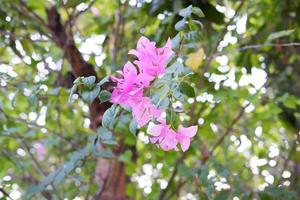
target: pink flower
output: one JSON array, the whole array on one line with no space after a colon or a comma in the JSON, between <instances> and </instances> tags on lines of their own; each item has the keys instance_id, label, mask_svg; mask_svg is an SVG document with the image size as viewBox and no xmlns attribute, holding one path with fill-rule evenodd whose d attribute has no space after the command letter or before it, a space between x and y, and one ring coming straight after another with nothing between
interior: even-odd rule
<instances>
[{"instance_id":1,"label":"pink flower","mask_svg":"<svg viewBox=\"0 0 300 200\"><path fill-rule=\"evenodd\" d=\"M91 8L91 12L92 12L94 16L98 16L99 15L99 11L97 7L93 6Z\"/></svg>"},{"instance_id":2,"label":"pink flower","mask_svg":"<svg viewBox=\"0 0 300 200\"><path fill-rule=\"evenodd\" d=\"M141 127L145 125L153 118L159 118L163 111L156 108L157 107L153 104L151 102L149 97L142 97L141 100L137 101L131 101L130 104L132 108L133 116L137 122L140 128Z\"/></svg>"},{"instance_id":3,"label":"pink flower","mask_svg":"<svg viewBox=\"0 0 300 200\"><path fill-rule=\"evenodd\" d=\"M184 152L189 148L190 144L191 138L196 135L198 126L192 126L185 128L180 125L178 129L178 133L176 134L176 138L180 144L181 146L182 151Z\"/></svg>"},{"instance_id":4,"label":"pink flower","mask_svg":"<svg viewBox=\"0 0 300 200\"><path fill-rule=\"evenodd\" d=\"M46 149L45 146L41 143L35 143L34 146L35 151L36 149L37 158L39 161L43 161L47 152L46 153Z\"/></svg>"},{"instance_id":5,"label":"pink flower","mask_svg":"<svg viewBox=\"0 0 300 200\"><path fill-rule=\"evenodd\" d=\"M147 132L154 137L150 138L150 142L153 143L158 143L161 148L165 151L170 151L168 150L176 149L176 146L178 142L176 138L176 132L171 129L170 128L168 125L164 124L159 124L157 125L152 126L154 127L149 128Z\"/></svg>"},{"instance_id":6,"label":"pink flower","mask_svg":"<svg viewBox=\"0 0 300 200\"><path fill-rule=\"evenodd\" d=\"M149 86L151 79L151 77L143 74L138 74L136 67L130 62L127 62L124 66L123 71L119 73L124 77L122 78L111 77L111 79L115 82L117 82L117 86L113 90L111 98L111 102L120 104L128 106L131 99L138 101L142 98L144 88Z\"/></svg>"},{"instance_id":7,"label":"pink flower","mask_svg":"<svg viewBox=\"0 0 300 200\"><path fill-rule=\"evenodd\" d=\"M156 42L151 42L150 40L143 36L139 39L137 46L137 49L130 50L129 53L134 55L137 56L138 60L134 62L134 63L138 65L142 72L143 73L147 74L154 77L155 76L162 75L165 71L165 69L167 62L173 53L171 45L171 41L169 38L168 40L164 47L160 48L156 48L155 43Z\"/></svg>"}]
</instances>

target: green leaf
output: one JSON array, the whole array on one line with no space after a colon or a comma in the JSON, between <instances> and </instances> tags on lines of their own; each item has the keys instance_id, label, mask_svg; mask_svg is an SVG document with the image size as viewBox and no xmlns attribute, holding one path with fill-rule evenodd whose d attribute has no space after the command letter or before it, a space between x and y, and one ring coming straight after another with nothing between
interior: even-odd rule
<instances>
[{"instance_id":1,"label":"green leaf","mask_svg":"<svg viewBox=\"0 0 300 200\"><path fill-rule=\"evenodd\" d=\"M52 183L56 185L60 184L69 173L78 165L78 161L84 159L92 150L92 145L87 145L86 147L74 153L70 156L70 160L66 163L65 163L59 168L55 171L51 173L46 177L38 185L30 186L26 192L26 196L30 196L43 190L51 183Z\"/></svg>"},{"instance_id":2,"label":"green leaf","mask_svg":"<svg viewBox=\"0 0 300 200\"><path fill-rule=\"evenodd\" d=\"M77 84L81 82L82 78L83 77L77 77L73 82L73 84Z\"/></svg>"},{"instance_id":3,"label":"green leaf","mask_svg":"<svg viewBox=\"0 0 300 200\"><path fill-rule=\"evenodd\" d=\"M102 80L98 82L97 85L101 86L105 83L109 81L109 76L105 76L105 77L101 79Z\"/></svg>"},{"instance_id":4,"label":"green leaf","mask_svg":"<svg viewBox=\"0 0 300 200\"><path fill-rule=\"evenodd\" d=\"M131 162L132 152L129 150L126 151L120 155L118 160L127 164Z\"/></svg>"},{"instance_id":5,"label":"green leaf","mask_svg":"<svg viewBox=\"0 0 300 200\"><path fill-rule=\"evenodd\" d=\"M181 38L180 33L176 33L178 34L173 38L172 39L172 48L175 48L179 46Z\"/></svg>"},{"instance_id":6,"label":"green leaf","mask_svg":"<svg viewBox=\"0 0 300 200\"><path fill-rule=\"evenodd\" d=\"M158 109L163 109L164 110L168 108L169 104L170 103L169 98L165 98L160 101L159 102L157 106Z\"/></svg>"},{"instance_id":7,"label":"green leaf","mask_svg":"<svg viewBox=\"0 0 300 200\"><path fill-rule=\"evenodd\" d=\"M54 88L50 90L49 90L48 94L51 95L58 95L61 89L60 87L56 87L58 88ZM73 88L73 87L72 86L72 88Z\"/></svg>"},{"instance_id":8,"label":"green leaf","mask_svg":"<svg viewBox=\"0 0 300 200\"><path fill-rule=\"evenodd\" d=\"M230 192L227 190L223 190L219 192L219 193L215 198L215 200L227 200L229 196Z\"/></svg>"},{"instance_id":9,"label":"green leaf","mask_svg":"<svg viewBox=\"0 0 300 200\"><path fill-rule=\"evenodd\" d=\"M32 129L28 131L25 133L26 138L27 137L32 137L36 135L36 133L37 135L36 130Z\"/></svg>"},{"instance_id":10,"label":"green leaf","mask_svg":"<svg viewBox=\"0 0 300 200\"><path fill-rule=\"evenodd\" d=\"M197 20L191 20L191 22L192 22L197 25L199 25L202 29L203 27L203 25L201 21Z\"/></svg>"},{"instance_id":11,"label":"green leaf","mask_svg":"<svg viewBox=\"0 0 300 200\"><path fill-rule=\"evenodd\" d=\"M99 85L98 87L97 84L93 89L92 91L87 91L83 92L82 97L83 99L89 102L91 102L98 96L101 89Z\"/></svg>"},{"instance_id":12,"label":"green leaf","mask_svg":"<svg viewBox=\"0 0 300 200\"><path fill-rule=\"evenodd\" d=\"M193 8L191 4L189 7L188 5L188 7L181 10L180 9L179 15L185 18L190 16L192 12L192 8Z\"/></svg>"},{"instance_id":13,"label":"green leaf","mask_svg":"<svg viewBox=\"0 0 300 200\"><path fill-rule=\"evenodd\" d=\"M98 157L109 158L115 157L115 155L109 150L102 150L94 152L94 155Z\"/></svg>"},{"instance_id":14,"label":"green leaf","mask_svg":"<svg viewBox=\"0 0 300 200\"><path fill-rule=\"evenodd\" d=\"M130 132L135 136L136 136L137 127L137 123L135 119L133 117L131 121L130 120L129 128Z\"/></svg>"},{"instance_id":15,"label":"green leaf","mask_svg":"<svg viewBox=\"0 0 300 200\"><path fill-rule=\"evenodd\" d=\"M184 29L185 28L186 22L185 18L181 19L183 20L178 21L175 25L175 29L178 31L180 31Z\"/></svg>"},{"instance_id":16,"label":"green leaf","mask_svg":"<svg viewBox=\"0 0 300 200\"><path fill-rule=\"evenodd\" d=\"M184 70L184 65L182 63L175 61L177 62L174 62L171 66L166 69L166 74L172 74L174 73L179 74L183 72Z\"/></svg>"},{"instance_id":17,"label":"green leaf","mask_svg":"<svg viewBox=\"0 0 300 200\"><path fill-rule=\"evenodd\" d=\"M99 134L101 140L108 141L112 140L112 136L113 136L111 131L110 131L106 128L101 126L97 129L97 133Z\"/></svg>"},{"instance_id":18,"label":"green leaf","mask_svg":"<svg viewBox=\"0 0 300 200\"><path fill-rule=\"evenodd\" d=\"M81 82L85 85L89 87L92 87L94 84L96 80L96 77L94 76L90 76L88 77L83 77L81 80Z\"/></svg>"},{"instance_id":19,"label":"green leaf","mask_svg":"<svg viewBox=\"0 0 300 200\"><path fill-rule=\"evenodd\" d=\"M166 118L167 124L171 124L175 121L176 117L176 112L172 109L171 109L167 111L167 115Z\"/></svg>"},{"instance_id":20,"label":"green leaf","mask_svg":"<svg viewBox=\"0 0 300 200\"><path fill-rule=\"evenodd\" d=\"M64 5L68 8L74 8L81 3L83 3L87 1L88 0L68 0L66 4Z\"/></svg>"},{"instance_id":21,"label":"green leaf","mask_svg":"<svg viewBox=\"0 0 300 200\"><path fill-rule=\"evenodd\" d=\"M195 97L195 92L193 88L187 83L186 82L182 82L181 84L180 82L179 88L181 93L182 93L189 97Z\"/></svg>"},{"instance_id":22,"label":"green leaf","mask_svg":"<svg viewBox=\"0 0 300 200\"><path fill-rule=\"evenodd\" d=\"M68 103L71 103L72 101L72 96L76 91L78 86L75 84L74 84L71 89L68 101ZM75 82L77 79L74 81Z\"/></svg>"},{"instance_id":23,"label":"green leaf","mask_svg":"<svg viewBox=\"0 0 300 200\"><path fill-rule=\"evenodd\" d=\"M99 93L99 98L101 103L102 103L106 102L110 100L111 94L109 91L103 90Z\"/></svg>"},{"instance_id":24,"label":"green leaf","mask_svg":"<svg viewBox=\"0 0 300 200\"><path fill-rule=\"evenodd\" d=\"M271 41L278 38L290 35L292 33L296 30L292 29L290 30L285 30L273 33L268 36L267 41Z\"/></svg>"},{"instance_id":25,"label":"green leaf","mask_svg":"<svg viewBox=\"0 0 300 200\"><path fill-rule=\"evenodd\" d=\"M107 109L103 115L102 122L102 126L103 126L109 129L112 129L112 127L114 123L115 118L118 112L118 109L115 104L113 105L108 109Z\"/></svg>"},{"instance_id":26,"label":"green leaf","mask_svg":"<svg viewBox=\"0 0 300 200\"><path fill-rule=\"evenodd\" d=\"M204 17L205 17L205 16L201 9L197 7L193 7L192 10L193 14L194 14L201 18Z\"/></svg>"},{"instance_id":27,"label":"green leaf","mask_svg":"<svg viewBox=\"0 0 300 200\"><path fill-rule=\"evenodd\" d=\"M31 42L27 39L24 39L19 42L21 43L23 48L27 55L31 55L33 51L33 47Z\"/></svg>"},{"instance_id":28,"label":"green leaf","mask_svg":"<svg viewBox=\"0 0 300 200\"><path fill-rule=\"evenodd\" d=\"M288 94L289 93L285 93L285 94L277 98L277 101L283 103L285 107L286 105L286 107L291 109L295 109L297 108L298 100L296 96Z\"/></svg>"}]
</instances>

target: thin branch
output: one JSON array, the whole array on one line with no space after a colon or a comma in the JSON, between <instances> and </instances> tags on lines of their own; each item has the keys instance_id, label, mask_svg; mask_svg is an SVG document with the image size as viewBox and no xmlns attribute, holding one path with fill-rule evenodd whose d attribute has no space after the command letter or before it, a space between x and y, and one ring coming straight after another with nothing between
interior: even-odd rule
<instances>
[{"instance_id":1,"label":"thin branch","mask_svg":"<svg viewBox=\"0 0 300 200\"><path fill-rule=\"evenodd\" d=\"M245 2L247 1L243 0L242 1L239 5L235 12L235 14L228 22L225 26L218 41L214 47L213 48L213 49L210 54L207 58L207 61L203 69L203 74L208 71L208 70L213 59L213 56L216 52L219 45L224 38L224 37L228 31L227 28L230 24L231 25L237 15Z\"/></svg>"},{"instance_id":2,"label":"thin branch","mask_svg":"<svg viewBox=\"0 0 300 200\"><path fill-rule=\"evenodd\" d=\"M225 138L232 130L235 124L240 120L243 115L245 110L251 103L249 101L249 103L242 107L239 112L237 116L234 119L226 130L213 146L211 150L210 151L210 155L212 155L217 147L223 142ZM206 162L205 160L204 164Z\"/></svg>"},{"instance_id":3,"label":"thin branch","mask_svg":"<svg viewBox=\"0 0 300 200\"><path fill-rule=\"evenodd\" d=\"M20 137L21 142L23 146L26 150L30 157L33 162L33 164L37 172L38 172L44 177L46 177L46 173L43 171L41 166L32 153L31 153L29 145L25 142L25 140ZM52 183L50 184L53 190L56 194L56 195L59 200L62 199L59 194L54 184Z\"/></svg>"},{"instance_id":4,"label":"thin branch","mask_svg":"<svg viewBox=\"0 0 300 200\"><path fill-rule=\"evenodd\" d=\"M9 119L26 124L35 128L41 129L43 128L47 129L47 132L56 136L70 144L71 144L71 145L73 149L77 149L78 147L78 145L73 142L68 138L65 137L60 133L53 130L50 130L49 128L39 125L38 124L34 122L30 122L24 119L10 116L6 113L4 111L1 107L0 110L3 114L4 114L5 118Z\"/></svg>"},{"instance_id":5,"label":"thin branch","mask_svg":"<svg viewBox=\"0 0 300 200\"><path fill-rule=\"evenodd\" d=\"M69 26L71 30L72 26L76 23L75 22L80 15L89 10L90 10L90 9L96 1L97 0L92 0L94 1L91 1L87 7L86 8L86 9L80 11L74 14L74 12L69 15L69 19L67 20L65 24L67 28Z\"/></svg>"},{"instance_id":6,"label":"thin branch","mask_svg":"<svg viewBox=\"0 0 300 200\"><path fill-rule=\"evenodd\" d=\"M297 147L297 145L300 141L300 130L297 134L296 132L296 137L293 142L290 150L288 155L285 159L284 162L283 167L279 175L281 176L279 180L278 179L278 184L280 184L281 183L283 179L282 175L284 171L285 171L288 166L288 163L291 159Z\"/></svg>"},{"instance_id":7,"label":"thin branch","mask_svg":"<svg viewBox=\"0 0 300 200\"><path fill-rule=\"evenodd\" d=\"M10 196L4 189L0 187L0 192L4 194L4 197L5 195L8 199L13 200Z\"/></svg>"},{"instance_id":8,"label":"thin branch","mask_svg":"<svg viewBox=\"0 0 300 200\"><path fill-rule=\"evenodd\" d=\"M175 165L175 167L168 181L168 183L167 187L163 190L162 189L158 198L158 200L163 200L167 192L170 188L170 187L176 176L178 171L178 164L182 162L186 155L186 153L183 153L181 157L177 160L176 160L174 165L173 166Z\"/></svg>"},{"instance_id":9,"label":"thin branch","mask_svg":"<svg viewBox=\"0 0 300 200\"><path fill-rule=\"evenodd\" d=\"M282 44L274 43L257 44L252 45L248 45L235 49L231 51L228 51L218 52L212 55L213 59L214 58L218 56L225 55L233 53L236 53L250 49L259 49L265 47L287 47L300 46L300 43L295 42L293 43L280 43Z\"/></svg>"}]
</instances>

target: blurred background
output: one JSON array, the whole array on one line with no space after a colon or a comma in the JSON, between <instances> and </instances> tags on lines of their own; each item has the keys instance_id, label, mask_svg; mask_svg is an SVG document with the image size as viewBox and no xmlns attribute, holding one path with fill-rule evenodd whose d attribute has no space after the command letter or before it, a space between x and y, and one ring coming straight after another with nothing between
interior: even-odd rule
<instances>
[{"instance_id":1,"label":"blurred background","mask_svg":"<svg viewBox=\"0 0 300 200\"><path fill-rule=\"evenodd\" d=\"M117 199L180 199L184 200L205 199L300 199L300 194L300 41L300 0L115 0L0 0L0 199ZM73 87L73 81L79 77L96 76L98 81L116 72L129 60L128 51L136 47L136 43L143 34L161 46L171 37L178 61L195 73L188 78L187 90L193 90L192 94L180 100L175 100L171 105L178 114L177 122L199 124L198 132L188 152L165 152L152 145L144 129L138 130L130 125L130 113L121 114L112 136L103 136L99 128L104 112L112 105L98 97L100 89L91 89L82 93ZM103 144L97 154L90 153L89 144L98 145L98 138L108 137L110 141ZM108 82L102 86L109 91L112 85ZM71 92L72 101L68 101Z\"/></svg>"}]
</instances>

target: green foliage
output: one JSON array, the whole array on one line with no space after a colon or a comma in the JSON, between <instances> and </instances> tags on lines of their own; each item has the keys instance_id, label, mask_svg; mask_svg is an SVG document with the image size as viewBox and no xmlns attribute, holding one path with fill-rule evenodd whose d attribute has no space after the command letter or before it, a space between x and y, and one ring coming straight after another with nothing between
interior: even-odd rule
<instances>
[{"instance_id":1,"label":"green foliage","mask_svg":"<svg viewBox=\"0 0 300 200\"><path fill-rule=\"evenodd\" d=\"M101 169L97 158L123 162L129 182L126 187L127 195L133 199L157 199L165 191L164 199L184 199L191 195L196 199L278 199L298 199L299 195L299 144L300 116L299 55L297 43L300 35L300 1L263 0L243 1L166 0L138 1L139 5L132 5L134 1L88 0L46 1L41 0L13 1L0 0L0 178L1 188L9 194L16 190L21 193L20 199L70 199L81 198L92 199L100 190L96 177L96 169ZM186 153L172 151L164 152L149 142L147 127L140 129L128 109L113 105L102 116L102 124L95 131L90 129L91 118L89 109L91 102L109 103L111 89L109 77L122 67L127 60L134 60L127 52L135 46L141 35L145 35L160 46L172 37L172 46L175 53L169 63L164 76L154 81L153 87L147 89L147 94L158 107L166 110L166 121L174 130L179 125L188 126L198 124L198 131ZM84 58L65 57L71 53L58 45L49 28L46 9L52 5L57 9L67 34L73 35L75 44ZM87 60L95 69L97 76L74 77L69 58ZM174 178L166 185L166 181L170 180L175 169ZM191 58L193 67L189 66ZM217 144L225 133L223 140ZM121 148L120 153L114 149Z\"/></svg>"}]
</instances>

